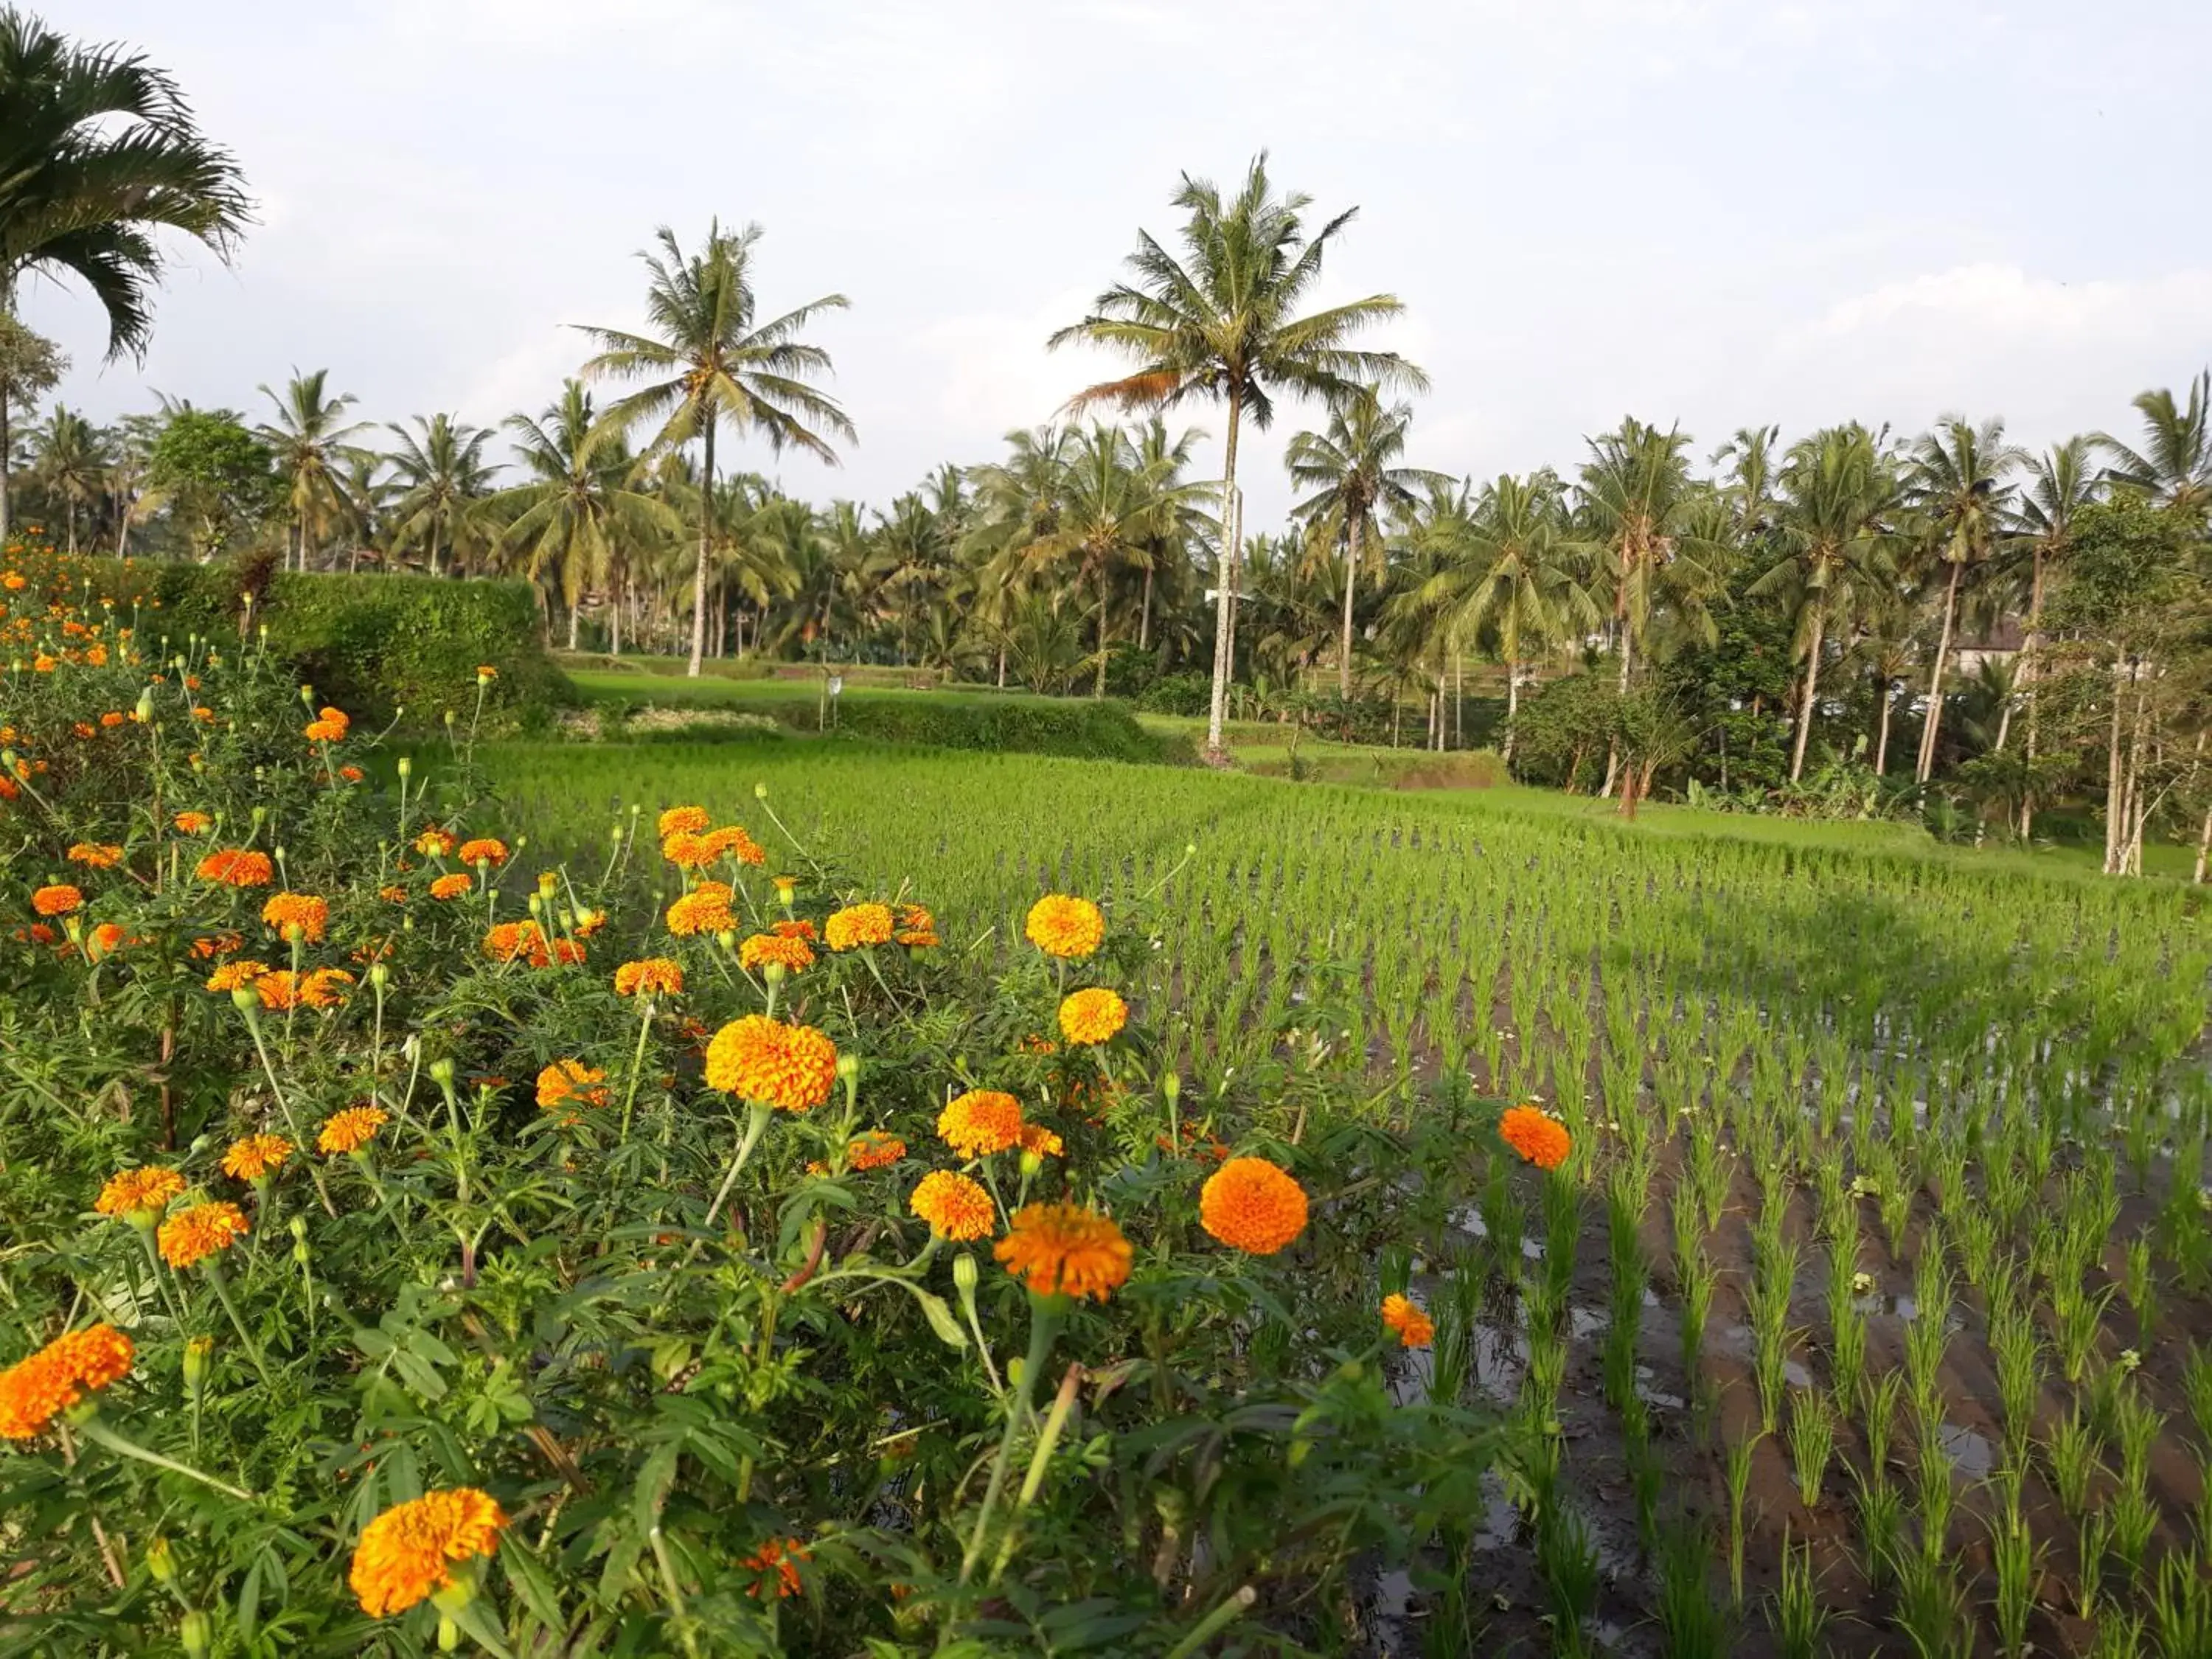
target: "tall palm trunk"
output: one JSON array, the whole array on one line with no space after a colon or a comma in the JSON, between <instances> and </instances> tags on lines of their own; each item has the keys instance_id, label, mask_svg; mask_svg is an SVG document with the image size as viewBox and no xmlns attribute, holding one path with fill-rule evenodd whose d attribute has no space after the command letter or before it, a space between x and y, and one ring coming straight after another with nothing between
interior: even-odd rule
<instances>
[{"instance_id":1,"label":"tall palm trunk","mask_svg":"<svg viewBox=\"0 0 2212 1659\"><path fill-rule=\"evenodd\" d=\"M1877 778L1886 774L1886 760L1891 730L1893 702L1890 684L1885 678L1881 689L1881 702L1875 765Z\"/></svg>"},{"instance_id":2,"label":"tall palm trunk","mask_svg":"<svg viewBox=\"0 0 2212 1659\"><path fill-rule=\"evenodd\" d=\"M1353 514L1349 526L1347 562L1343 599L1340 660L1340 698L1348 702L1352 694L1352 661L1355 590L1363 550L1363 515Z\"/></svg>"},{"instance_id":3,"label":"tall palm trunk","mask_svg":"<svg viewBox=\"0 0 2212 1659\"><path fill-rule=\"evenodd\" d=\"M1149 623L1152 606L1154 577L1154 564L1148 561L1145 571L1138 647L1140 653L1149 650Z\"/></svg>"},{"instance_id":4,"label":"tall palm trunk","mask_svg":"<svg viewBox=\"0 0 2212 1659\"><path fill-rule=\"evenodd\" d=\"M0 540L4 540L10 530L10 496L12 446L9 400L4 389L0 389Z\"/></svg>"},{"instance_id":5,"label":"tall palm trunk","mask_svg":"<svg viewBox=\"0 0 2212 1659\"><path fill-rule=\"evenodd\" d=\"M2102 870L2105 874L2118 873L2119 852L2124 842L2125 773L2122 759L2122 731L2124 699L2123 674L2126 672L2123 660L2116 659L2112 691L2112 708L2108 737L2105 848Z\"/></svg>"},{"instance_id":6,"label":"tall palm trunk","mask_svg":"<svg viewBox=\"0 0 2212 1659\"><path fill-rule=\"evenodd\" d=\"M2023 751L2026 775L2031 781L2038 744L2038 655L2040 647L2040 620L2044 593L2045 552L2039 542L2033 550L2029 614L2021 659L2021 672L2026 678L2026 725ZM2032 789L2023 788L2018 828L2020 838L2025 842L2031 835L2033 805Z\"/></svg>"},{"instance_id":7,"label":"tall palm trunk","mask_svg":"<svg viewBox=\"0 0 2212 1659\"><path fill-rule=\"evenodd\" d=\"M691 678L700 677L704 653L708 555L711 538L714 456L715 421L710 417L703 431L702 523L694 573L691 640L687 675Z\"/></svg>"},{"instance_id":8,"label":"tall palm trunk","mask_svg":"<svg viewBox=\"0 0 2212 1659\"><path fill-rule=\"evenodd\" d=\"M1924 785L1932 773L1939 734L1942 712L1942 682L1954 624L1956 596L1963 564L1954 559L1947 587L1943 618L1929 684L1928 708L1925 713L1917 773L1917 781Z\"/></svg>"},{"instance_id":9,"label":"tall palm trunk","mask_svg":"<svg viewBox=\"0 0 2212 1659\"><path fill-rule=\"evenodd\" d=\"M1099 613L1097 633L1097 659L1093 695L1094 699L1103 699L1106 687L1109 593L1105 561L1101 560L1098 572Z\"/></svg>"},{"instance_id":10,"label":"tall palm trunk","mask_svg":"<svg viewBox=\"0 0 2212 1659\"><path fill-rule=\"evenodd\" d=\"M1812 631L1803 696L1789 779L1794 783L1801 779L1815 706L1816 689L1824 634L1824 606L1816 602L1812 617Z\"/></svg>"},{"instance_id":11,"label":"tall palm trunk","mask_svg":"<svg viewBox=\"0 0 2212 1659\"><path fill-rule=\"evenodd\" d=\"M1238 574L1240 527L1234 509L1236 467L1241 413L1241 394L1233 389L1229 396L1222 499L1223 525L1225 539L1219 575L1222 585L1217 592L1216 637L1210 698L1207 747L1210 753L1218 756L1222 750L1231 649L1231 608Z\"/></svg>"}]
</instances>

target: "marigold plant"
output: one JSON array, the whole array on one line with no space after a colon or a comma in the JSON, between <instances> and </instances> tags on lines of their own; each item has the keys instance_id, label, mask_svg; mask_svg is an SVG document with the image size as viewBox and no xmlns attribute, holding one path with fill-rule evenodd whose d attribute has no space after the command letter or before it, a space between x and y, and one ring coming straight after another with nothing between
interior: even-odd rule
<instances>
[{"instance_id":1,"label":"marigold plant","mask_svg":"<svg viewBox=\"0 0 2212 1659\"><path fill-rule=\"evenodd\" d=\"M995 1229L995 1211L989 1194L973 1179L953 1171L937 1170L924 1176L909 1198L911 1212L926 1221L937 1237L956 1242L988 1237Z\"/></svg>"},{"instance_id":2,"label":"marigold plant","mask_svg":"<svg viewBox=\"0 0 2212 1659\"><path fill-rule=\"evenodd\" d=\"M1059 1025L1068 1042L1079 1046L1100 1045L1110 1040L1126 1026L1128 1008L1120 994L1109 988L1090 988L1073 993L1063 1000L1059 1010Z\"/></svg>"},{"instance_id":3,"label":"marigold plant","mask_svg":"<svg viewBox=\"0 0 2212 1659\"><path fill-rule=\"evenodd\" d=\"M1037 900L1028 911L1024 924L1024 938L1048 955L1065 959L1083 959L1094 954L1103 942L1104 923L1100 908L1090 899L1052 893Z\"/></svg>"},{"instance_id":4,"label":"marigold plant","mask_svg":"<svg viewBox=\"0 0 2212 1659\"><path fill-rule=\"evenodd\" d=\"M708 1086L752 1103L795 1113L806 1112L827 1101L836 1080L837 1054L830 1039L816 1028L790 1024L761 1015L746 1015L716 1031L707 1049L705 1075Z\"/></svg>"},{"instance_id":5,"label":"marigold plant","mask_svg":"<svg viewBox=\"0 0 2212 1659\"><path fill-rule=\"evenodd\" d=\"M195 1266L224 1251L251 1231L246 1216L235 1204L220 1200L197 1205L172 1214L159 1227L158 1242L161 1258L179 1270Z\"/></svg>"},{"instance_id":6,"label":"marigold plant","mask_svg":"<svg viewBox=\"0 0 2212 1659\"><path fill-rule=\"evenodd\" d=\"M1112 1219L1076 1203L1032 1204L1014 1213L1006 1233L994 1247L994 1256L1034 1294L1103 1300L1128 1279L1133 1259L1133 1248Z\"/></svg>"},{"instance_id":7,"label":"marigold plant","mask_svg":"<svg viewBox=\"0 0 2212 1659\"><path fill-rule=\"evenodd\" d=\"M365 1613L382 1618L405 1611L454 1583L454 1567L494 1553L508 1518L493 1498L473 1487L435 1490L380 1512L363 1528L349 1571L349 1583Z\"/></svg>"},{"instance_id":8,"label":"marigold plant","mask_svg":"<svg viewBox=\"0 0 2212 1659\"><path fill-rule=\"evenodd\" d=\"M1229 1158L1205 1181L1200 1191L1200 1222L1208 1234L1235 1249L1256 1255L1274 1255L1296 1239L1306 1227L1309 1212L1308 1196L1297 1181L1278 1165L1254 1156Z\"/></svg>"},{"instance_id":9,"label":"marigold plant","mask_svg":"<svg viewBox=\"0 0 2212 1659\"><path fill-rule=\"evenodd\" d=\"M1564 1124L1536 1107L1522 1103L1510 1109L1502 1115L1499 1124L1500 1137L1524 1160L1545 1170L1555 1170L1565 1163L1571 1150L1571 1139Z\"/></svg>"},{"instance_id":10,"label":"marigold plant","mask_svg":"<svg viewBox=\"0 0 2212 1659\"><path fill-rule=\"evenodd\" d=\"M970 1090L956 1097L945 1107L937 1118L938 1135L964 1157L978 1158L1008 1150L1019 1143L1023 1127L1023 1110L1017 1097L1000 1091Z\"/></svg>"},{"instance_id":11,"label":"marigold plant","mask_svg":"<svg viewBox=\"0 0 2212 1659\"><path fill-rule=\"evenodd\" d=\"M868 902L846 907L832 913L823 924L823 939L830 950L839 952L883 945L890 941L895 931L893 915L887 904Z\"/></svg>"}]
</instances>

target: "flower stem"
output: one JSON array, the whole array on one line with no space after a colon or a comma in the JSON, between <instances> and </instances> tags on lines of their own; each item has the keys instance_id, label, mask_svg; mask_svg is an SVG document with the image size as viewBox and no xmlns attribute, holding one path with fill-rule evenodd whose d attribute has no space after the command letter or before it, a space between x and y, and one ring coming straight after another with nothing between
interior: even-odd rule
<instances>
[{"instance_id":1,"label":"flower stem","mask_svg":"<svg viewBox=\"0 0 2212 1659\"><path fill-rule=\"evenodd\" d=\"M1007 1405L1006 1420L1000 1443L994 1458L982 1504L963 1557L959 1583L966 1586L981 1557L991 1516L1004 1490L1014 1436L1019 1425L1030 1415L1030 1402L1036 1380L1047 1361L1060 1317L1060 1311L1042 1297L1031 1297L1030 1340L1023 1370Z\"/></svg>"},{"instance_id":2,"label":"flower stem","mask_svg":"<svg viewBox=\"0 0 2212 1659\"><path fill-rule=\"evenodd\" d=\"M619 1140L626 1142L631 1123L634 1103L642 1073L642 1066L653 1008L651 995L641 997L642 1009L637 1042L634 1054L623 1112Z\"/></svg>"},{"instance_id":3,"label":"flower stem","mask_svg":"<svg viewBox=\"0 0 2212 1659\"><path fill-rule=\"evenodd\" d=\"M210 1285L238 1334L264 1386L274 1389L274 1383L258 1346L246 1328L231 1295L216 1259L211 1255L201 1264Z\"/></svg>"},{"instance_id":4,"label":"flower stem","mask_svg":"<svg viewBox=\"0 0 2212 1659\"><path fill-rule=\"evenodd\" d=\"M252 1492L228 1484L192 1468L147 1449L112 1431L94 1416L75 1425L88 1439L110 1450L194 1480L227 1495L248 1502L258 1501Z\"/></svg>"}]
</instances>

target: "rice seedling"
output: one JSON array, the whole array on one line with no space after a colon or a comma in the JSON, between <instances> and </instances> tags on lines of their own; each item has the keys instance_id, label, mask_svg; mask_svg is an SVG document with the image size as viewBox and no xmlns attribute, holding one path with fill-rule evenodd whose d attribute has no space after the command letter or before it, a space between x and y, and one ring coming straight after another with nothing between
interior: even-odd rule
<instances>
[{"instance_id":1,"label":"rice seedling","mask_svg":"<svg viewBox=\"0 0 2212 1659\"><path fill-rule=\"evenodd\" d=\"M2212 1343L2191 1343L2183 1368L2183 1392L2202 1453L2212 1455Z\"/></svg>"},{"instance_id":2,"label":"rice seedling","mask_svg":"<svg viewBox=\"0 0 2212 1659\"><path fill-rule=\"evenodd\" d=\"M1740 1610L1743 1604L1744 1555L1746 1535L1746 1503L1753 1457L1761 1434L1730 1437L1725 1447L1725 1480L1728 1499L1728 1547L1731 1606Z\"/></svg>"},{"instance_id":3,"label":"rice seedling","mask_svg":"<svg viewBox=\"0 0 2212 1659\"><path fill-rule=\"evenodd\" d=\"M2076 1574L2075 1584L2075 1610L2078 1617L2087 1620L2098 1617L2106 1561L2111 1552L2113 1527L2111 1516L2102 1509L2081 1515L2076 1527Z\"/></svg>"},{"instance_id":4,"label":"rice seedling","mask_svg":"<svg viewBox=\"0 0 2212 1659\"><path fill-rule=\"evenodd\" d=\"M2110 1285L2093 1293L2077 1278L2054 1278L2048 1290L2054 1349L2059 1359L2061 1373L2070 1385L2080 1383L2095 1352L2104 1315L2114 1294Z\"/></svg>"},{"instance_id":5,"label":"rice seedling","mask_svg":"<svg viewBox=\"0 0 2212 1659\"><path fill-rule=\"evenodd\" d=\"M2095 1627L2087 1659L2144 1659L2146 1650L2143 1644L2145 1622L2142 1617L2107 1602L2081 1613L2085 1619L2094 1617Z\"/></svg>"},{"instance_id":6,"label":"rice seedling","mask_svg":"<svg viewBox=\"0 0 2212 1659\"><path fill-rule=\"evenodd\" d=\"M2212 1653L2212 1564L2191 1551L2174 1551L2161 1560L2150 1590L2148 1626L2154 1650L2159 1659L2201 1659Z\"/></svg>"},{"instance_id":7,"label":"rice seedling","mask_svg":"<svg viewBox=\"0 0 2212 1659\"><path fill-rule=\"evenodd\" d=\"M2027 1630L2034 1603L2043 1553L2035 1541L2015 1502L2000 1513L1990 1525L1990 1559L1995 1583L1993 1615L2000 1650L2006 1659L2020 1659L2028 1648Z\"/></svg>"},{"instance_id":8,"label":"rice seedling","mask_svg":"<svg viewBox=\"0 0 2212 1659\"><path fill-rule=\"evenodd\" d=\"M1886 1480L1889 1461L1889 1449L1902 1389L1902 1379L1896 1371L1886 1371L1866 1379L1862 1387L1860 1425L1865 1440L1868 1468L1875 1480Z\"/></svg>"},{"instance_id":9,"label":"rice seedling","mask_svg":"<svg viewBox=\"0 0 2212 1659\"><path fill-rule=\"evenodd\" d=\"M1793 1544L1786 1533L1780 1557L1778 1588L1768 1615L1782 1659L1821 1659L1826 1650L1825 1638L1832 1615L1819 1583L1809 1541Z\"/></svg>"},{"instance_id":10,"label":"rice seedling","mask_svg":"<svg viewBox=\"0 0 2212 1659\"><path fill-rule=\"evenodd\" d=\"M1571 1506L1554 1504L1547 1506L1538 1516L1535 1532L1535 1553L1539 1572L1546 1588L1556 1636L1569 1653L1583 1651L1583 1626L1595 1606L1601 1565L1595 1541L1586 1519Z\"/></svg>"},{"instance_id":11,"label":"rice seedling","mask_svg":"<svg viewBox=\"0 0 2212 1659\"><path fill-rule=\"evenodd\" d=\"M1809 1510L1818 1504L1827 1466L1834 1450L1835 1422L1826 1397L1813 1389L1792 1390L1788 1425L1788 1440L1794 1476L1802 1504Z\"/></svg>"},{"instance_id":12,"label":"rice seedling","mask_svg":"<svg viewBox=\"0 0 2212 1659\"><path fill-rule=\"evenodd\" d=\"M1952 1459L1932 1424L1924 1425L1919 1438L1913 1491L1917 1508L1922 1554L1932 1559L1945 1552L1956 1496Z\"/></svg>"},{"instance_id":13,"label":"rice seedling","mask_svg":"<svg viewBox=\"0 0 2212 1659\"><path fill-rule=\"evenodd\" d=\"M2055 1420L2043 1438L2042 1456L2054 1491L2066 1516L2079 1522L2087 1512L2092 1483L2103 1467L2100 1458L2101 1437L2078 1402L2069 1414Z\"/></svg>"},{"instance_id":14,"label":"rice seedling","mask_svg":"<svg viewBox=\"0 0 2212 1659\"><path fill-rule=\"evenodd\" d=\"M2148 1487L2150 1450L2164 1428L2165 1418L2130 1380L2119 1392L2109 1412L2110 1434L2118 1451L2122 1484L2132 1487Z\"/></svg>"},{"instance_id":15,"label":"rice seedling","mask_svg":"<svg viewBox=\"0 0 2212 1659\"><path fill-rule=\"evenodd\" d=\"M1832 1386L1838 1399L1847 1401L1859 1398L1864 1379L1868 1332L1867 1318L1854 1307L1845 1306L1837 1316L1832 1328L1830 1362Z\"/></svg>"},{"instance_id":16,"label":"rice seedling","mask_svg":"<svg viewBox=\"0 0 2212 1659\"><path fill-rule=\"evenodd\" d=\"M1971 1659L1974 1647L1974 1625L1966 1594L1948 1558L1924 1551L1907 1553L1895 1563L1896 1602L1893 1620L1896 1630L1918 1659Z\"/></svg>"},{"instance_id":17,"label":"rice seedling","mask_svg":"<svg viewBox=\"0 0 2212 1659\"><path fill-rule=\"evenodd\" d=\"M2139 1579L2144 1569L2149 1546L2159 1523L2160 1512L2145 1486L2124 1483L2116 1491L2106 1511L2110 1522L2109 1552L2131 1580Z\"/></svg>"},{"instance_id":18,"label":"rice seedling","mask_svg":"<svg viewBox=\"0 0 2212 1659\"><path fill-rule=\"evenodd\" d=\"M2150 1344L2158 1314L2158 1297L2149 1239L2139 1236L2126 1245L2120 1283L2123 1296L2136 1319L2138 1345L2147 1348Z\"/></svg>"},{"instance_id":19,"label":"rice seedling","mask_svg":"<svg viewBox=\"0 0 2212 1659\"><path fill-rule=\"evenodd\" d=\"M2015 1460L2025 1455L2033 1437L2043 1382L2041 1344L2031 1316L2009 1300L1999 1302L1993 1298L1988 1329L1988 1340L1993 1364L2008 1453Z\"/></svg>"},{"instance_id":20,"label":"rice seedling","mask_svg":"<svg viewBox=\"0 0 2212 1659\"><path fill-rule=\"evenodd\" d=\"M1712 1542L1708 1528L1701 1522L1685 1516L1668 1528L1658 1553L1656 1617L1668 1659L1721 1659L1731 1650L1732 1622L1728 1611L1713 1596L1711 1582Z\"/></svg>"}]
</instances>

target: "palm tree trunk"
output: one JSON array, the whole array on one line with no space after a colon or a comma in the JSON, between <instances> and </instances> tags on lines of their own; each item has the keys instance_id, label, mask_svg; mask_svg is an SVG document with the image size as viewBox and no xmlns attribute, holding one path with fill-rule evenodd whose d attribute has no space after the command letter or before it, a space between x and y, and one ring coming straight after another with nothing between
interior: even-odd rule
<instances>
[{"instance_id":1,"label":"palm tree trunk","mask_svg":"<svg viewBox=\"0 0 2212 1659\"><path fill-rule=\"evenodd\" d=\"M702 456L702 520L694 574L691 641L687 673L691 678L701 676L705 639L707 579L712 520L715 422L711 414L703 431Z\"/></svg>"},{"instance_id":2,"label":"palm tree trunk","mask_svg":"<svg viewBox=\"0 0 2212 1659\"><path fill-rule=\"evenodd\" d=\"M2212 806L2209 806L2204 817L2199 839L2192 878L2194 884L2203 884L2206 879L2209 864L2212 864Z\"/></svg>"},{"instance_id":3,"label":"palm tree trunk","mask_svg":"<svg viewBox=\"0 0 2212 1659\"><path fill-rule=\"evenodd\" d=\"M622 627L624 581L617 576L611 586L610 600L610 656L619 658L622 649Z\"/></svg>"},{"instance_id":4,"label":"palm tree trunk","mask_svg":"<svg viewBox=\"0 0 2212 1659\"><path fill-rule=\"evenodd\" d=\"M1223 733L1231 649L1231 607L1239 558L1238 528L1233 506L1236 487L1236 465L1241 411L1241 395L1233 389L1230 394L1222 491L1223 526L1225 542L1218 574L1222 584L1217 592L1216 638L1210 697L1207 744L1208 753L1218 757L1223 751Z\"/></svg>"},{"instance_id":5,"label":"palm tree trunk","mask_svg":"<svg viewBox=\"0 0 2212 1659\"><path fill-rule=\"evenodd\" d=\"M1149 621L1152 606L1154 577L1154 564L1148 561L1145 571L1138 647L1140 653L1149 651Z\"/></svg>"},{"instance_id":6,"label":"palm tree trunk","mask_svg":"<svg viewBox=\"0 0 2212 1659\"><path fill-rule=\"evenodd\" d=\"M996 684L998 689L1004 690L1006 683L1007 655L1006 646L1002 643L998 648L997 658Z\"/></svg>"},{"instance_id":7,"label":"palm tree trunk","mask_svg":"<svg viewBox=\"0 0 2212 1659\"><path fill-rule=\"evenodd\" d=\"M127 557L131 503L126 496L118 494L117 499L118 526L116 556L119 559ZM0 537L5 536L4 527L0 527ZM4 520L4 513L0 513L0 520Z\"/></svg>"},{"instance_id":8,"label":"palm tree trunk","mask_svg":"<svg viewBox=\"0 0 2212 1659\"><path fill-rule=\"evenodd\" d=\"M1929 704L1924 718L1916 781L1927 783L1934 766L1942 714L1942 682L1955 618L1955 600L1963 563L1954 559L1947 587L1943 618L1929 689Z\"/></svg>"},{"instance_id":9,"label":"palm tree trunk","mask_svg":"<svg viewBox=\"0 0 2212 1659\"><path fill-rule=\"evenodd\" d=\"M0 540L4 540L10 530L10 484L12 451L9 400L4 389L0 389Z\"/></svg>"},{"instance_id":10,"label":"palm tree trunk","mask_svg":"<svg viewBox=\"0 0 2212 1659\"><path fill-rule=\"evenodd\" d=\"M580 604L571 603L568 607L567 647L572 653L579 649L579 632L580 609Z\"/></svg>"},{"instance_id":11,"label":"palm tree trunk","mask_svg":"<svg viewBox=\"0 0 2212 1659\"><path fill-rule=\"evenodd\" d=\"M2029 614L2021 659L2021 672L2027 677L2027 717L2023 753L2027 777L2032 778L2038 743L2038 654L2040 647L2039 628L2044 591L2045 553L2039 542L2033 551ZM2030 837L2033 807L2032 791L2023 788L2018 831L2023 842Z\"/></svg>"},{"instance_id":12,"label":"palm tree trunk","mask_svg":"<svg viewBox=\"0 0 2212 1659\"><path fill-rule=\"evenodd\" d=\"M1109 595L1105 562L1102 559L1098 574L1099 613L1097 633L1097 659L1093 693L1094 700L1103 698L1106 683Z\"/></svg>"},{"instance_id":13,"label":"palm tree trunk","mask_svg":"<svg viewBox=\"0 0 2212 1659\"><path fill-rule=\"evenodd\" d=\"M1453 651L1454 709L1451 747L1464 749L1464 654L1455 639Z\"/></svg>"},{"instance_id":14,"label":"palm tree trunk","mask_svg":"<svg viewBox=\"0 0 2212 1659\"><path fill-rule=\"evenodd\" d=\"M2108 875L2118 872L2118 852L2123 842L2124 825L2125 780L2122 759L2121 737L2124 697L2122 689L2123 663L2116 659L2112 691L2112 710L2108 735L2106 842L2102 871Z\"/></svg>"},{"instance_id":15,"label":"palm tree trunk","mask_svg":"<svg viewBox=\"0 0 2212 1659\"><path fill-rule=\"evenodd\" d=\"M1881 702L1875 767L1877 777L1886 775L1886 759L1891 729L1893 702L1890 684L1885 677L1881 687Z\"/></svg>"},{"instance_id":16,"label":"palm tree trunk","mask_svg":"<svg viewBox=\"0 0 2212 1659\"><path fill-rule=\"evenodd\" d=\"M1351 671L1356 584L1363 551L1363 524L1360 515L1354 514L1348 528L1348 547L1342 610L1340 660L1340 697L1347 703L1351 696Z\"/></svg>"},{"instance_id":17,"label":"palm tree trunk","mask_svg":"<svg viewBox=\"0 0 2212 1659\"><path fill-rule=\"evenodd\" d=\"M1824 608L1816 602L1812 620L1812 631L1802 701L1789 778L1793 784L1800 781L1815 706L1816 690L1824 629Z\"/></svg>"},{"instance_id":18,"label":"palm tree trunk","mask_svg":"<svg viewBox=\"0 0 2212 1659\"><path fill-rule=\"evenodd\" d=\"M1509 647L1506 665L1508 676L1508 720L1505 740L1503 749L1503 763L1510 769L1512 758L1515 738L1515 723L1517 718L1518 689L1519 683L1518 663Z\"/></svg>"}]
</instances>

